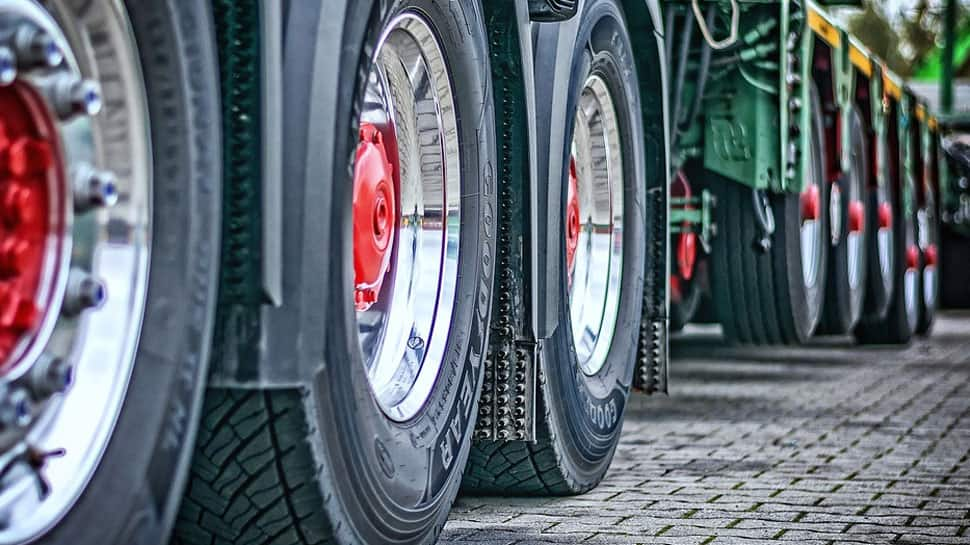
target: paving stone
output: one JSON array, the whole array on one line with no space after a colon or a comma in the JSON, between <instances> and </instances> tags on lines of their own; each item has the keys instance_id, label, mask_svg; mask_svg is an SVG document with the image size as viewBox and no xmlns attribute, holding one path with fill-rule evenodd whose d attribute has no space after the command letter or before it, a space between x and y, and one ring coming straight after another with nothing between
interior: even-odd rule
<instances>
[{"instance_id":1,"label":"paving stone","mask_svg":"<svg viewBox=\"0 0 970 545\"><path fill-rule=\"evenodd\" d=\"M849 339L822 339L805 348L742 348L725 346L705 329L672 340L671 396L650 398L637 395L632 399L614 462L602 485L588 495L566 498L460 497L440 539L446 545L588 544L593 545L760 545L788 543L807 545L895 544L899 545L970 544L970 314L944 314L935 327L935 336L904 349L853 346Z\"/></svg>"}]
</instances>

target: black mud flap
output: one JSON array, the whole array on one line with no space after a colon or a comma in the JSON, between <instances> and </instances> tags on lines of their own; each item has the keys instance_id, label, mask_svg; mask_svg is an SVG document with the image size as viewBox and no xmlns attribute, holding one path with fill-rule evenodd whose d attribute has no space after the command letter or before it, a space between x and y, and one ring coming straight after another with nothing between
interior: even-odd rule
<instances>
[{"instance_id":1,"label":"black mud flap","mask_svg":"<svg viewBox=\"0 0 970 545\"><path fill-rule=\"evenodd\" d=\"M648 191L647 212L649 220L648 233L649 260L645 283L643 313L641 321L634 384L635 389L649 395L659 393L668 394L668 355L667 278L668 264L667 247L669 238L665 189L657 187Z\"/></svg>"}]
</instances>

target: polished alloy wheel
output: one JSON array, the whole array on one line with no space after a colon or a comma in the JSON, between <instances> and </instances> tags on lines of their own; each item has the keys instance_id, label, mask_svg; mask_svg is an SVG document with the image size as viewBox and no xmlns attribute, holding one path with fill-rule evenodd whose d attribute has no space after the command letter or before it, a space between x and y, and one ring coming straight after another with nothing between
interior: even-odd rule
<instances>
[{"instance_id":1,"label":"polished alloy wheel","mask_svg":"<svg viewBox=\"0 0 970 545\"><path fill-rule=\"evenodd\" d=\"M455 301L461 229L460 204L461 190L460 153L452 85L442 48L427 21L417 12L406 12L392 20L379 42L368 79L360 125L354 181L353 225L355 280L354 293L360 347L373 394L387 417L399 421L411 419L425 406L444 359Z\"/></svg>"},{"instance_id":2,"label":"polished alloy wheel","mask_svg":"<svg viewBox=\"0 0 970 545\"><path fill-rule=\"evenodd\" d=\"M809 176L810 183L801 194L800 200L801 222L800 232L802 264L802 276L805 288L813 288L818 285L820 280L824 239L821 212L821 184L826 182L823 173L818 171L817 166L813 160ZM813 139L813 146L818 145Z\"/></svg>"},{"instance_id":3,"label":"polished alloy wheel","mask_svg":"<svg viewBox=\"0 0 970 545\"><path fill-rule=\"evenodd\" d=\"M623 164L618 116L606 82L596 74L586 80L577 108L570 164L570 183L567 207L566 237L568 278L568 299L573 342L579 364L586 374L594 375L602 369L609 351L616 325L623 266Z\"/></svg>"},{"instance_id":4,"label":"polished alloy wheel","mask_svg":"<svg viewBox=\"0 0 970 545\"><path fill-rule=\"evenodd\" d=\"M67 0L52 0L42 6L31 0L0 0L0 154L4 159L0 169L0 450L0 544L29 541L55 524L73 505L97 466L120 412L130 376L144 308L150 238L151 184L147 109L138 56L125 13L119 2L106 2L102 39L96 45L80 39L80 22L68 18Z\"/></svg>"},{"instance_id":5,"label":"polished alloy wheel","mask_svg":"<svg viewBox=\"0 0 970 545\"><path fill-rule=\"evenodd\" d=\"M864 150L854 148L851 153L851 159L852 165L847 175L850 176L848 187L848 195L843 197L839 191L839 199L847 199L848 215L848 225L841 225L841 205L831 210L840 210L839 214L833 213L833 217L839 215L839 229L837 230L833 221L832 225L833 239L842 228L848 229L846 240L847 244L848 272L849 287L853 292L859 288L866 272L864 265L864 260L866 249L864 245L865 213L864 195L866 191ZM837 193L835 184L833 186L833 195Z\"/></svg>"},{"instance_id":6,"label":"polished alloy wheel","mask_svg":"<svg viewBox=\"0 0 970 545\"><path fill-rule=\"evenodd\" d=\"M939 258L939 250L938 246L939 236L938 226L939 222L936 216L937 206L935 192L931 186L927 185L925 192L925 199L923 207L919 210L917 220L918 238L923 260L923 297L924 305L930 309L935 309L938 290L937 281L937 265Z\"/></svg>"},{"instance_id":7,"label":"polished alloy wheel","mask_svg":"<svg viewBox=\"0 0 970 545\"><path fill-rule=\"evenodd\" d=\"M916 330L919 313L918 307L922 294L920 290L920 265L921 259L919 243L919 229L917 220L915 187L913 183L906 183L902 206L904 221L903 225L905 245L904 278L904 304L910 331Z\"/></svg>"}]
</instances>

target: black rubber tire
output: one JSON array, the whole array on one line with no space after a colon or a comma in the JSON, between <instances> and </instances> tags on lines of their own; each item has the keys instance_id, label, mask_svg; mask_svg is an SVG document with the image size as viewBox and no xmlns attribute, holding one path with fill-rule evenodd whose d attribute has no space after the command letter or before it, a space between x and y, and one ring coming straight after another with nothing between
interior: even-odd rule
<instances>
[{"instance_id":1,"label":"black rubber tire","mask_svg":"<svg viewBox=\"0 0 970 545\"><path fill-rule=\"evenodd\" d=\"M924 201L921 212L926 220L924 226L927 231L924 236L918 237L921 241L920 258L920 266L921 288L919 300L919 314L915 334L923 336L928 335L932 329L940 299L940 279L939 264L934 265L930 264L927 255L929 248L934 248L938 259L940 244L940 233L941 229L938 202L935 189L928 181L924 187Z\"/></svg>"},{"instance_id":2,"label":"black rubber tire","mask_svg":"<svg viewBox=\"0 0 970 545\"><path fill-rule=\"evenodd\" d=\"M959 309L965 309L970 308L970 284L967 280L970 269L970 238L954 231L951 227L943 224L940 251L940 290L941 304L944 308Z\"/></svg>"},{"instance_id":3,"label":"black rubber tire","mask_svg":"<svg viewBox=\"0 0 970 545\"><path fill-rule=\"evenodd\" d=\"M922 290L922 282L918 272L913 273L916 293L915 304L908 309L906 304L907 246L916 243L916 189L908 176L898 173L897 180L892 180L893 238L894 253L893 268L893 288L888 310L882 319L872 319L864 318L855 329L856 339L865 344L907 344L911 339L918 323L918 306L919 294ZM899 165L903 164L902 150L900 149Z\"/></svg>"},{"instance_id":4,"label":"black rubber tire","mask_svg":"<svg viewBox=\"0 0 970 545\"><path fill-rule=\"evenodd\" d=\"M718 204L716 215L718 228L712 250L710 275L714 311L729 342L745 344L802 344L811 337L821 320L828 260L829 234L827 206L830 185L824 176L825 166L824 124L821 114L821 103L817 91L812 93L813 111L811 162L818 179L821 207L819 219L822 223L817 282L814 286L806 287L803 279L801 245L801 195L791 193L766 195L762 200L752 189L714 174L709 174ZM760 244L764 232L758 227L756 203L765 200L771 208L775 229L767 249Z\"/></svg>"},{"instance_id":5,"label":"black rubber tire","mask_svg":"<svg viewBox=\"0 0 970 545\"><path fill-rule=\"evenodd\" d=\"M219 89L211 17L206 2L131 1L127 3L132 30L138 45L148 103L152 144L154 181L151 258L145 311L134 368L119 419L96 471L75 505L40 542L53 544L110 545L155 545L166 540L175 518L189 464L207 371L217 294L220 233L221 186ZM111 9L109 3L82 3L76 21L84 21L90 32L98 32L97 23L105 19L96 10ZM113 96L108 96L101 116L111 116Z\"/></svg>"},{"instance_id":6,"label":"black rubber tire","mask_svg":"<svg viewBox=\"0 0 970 545\"><path fill-rule=\"evenodd\" d=\"M291 3L288 15L289 53L285 70L287 136L303 143L283 161L295 196L286 200L285 229L298 235L303 251L285 258L302 271L297 291L315 303L302 306L292 332L292 344L320 344L320 352L298 352L313 376L291 388L259 389L211 388L207 396L191 479L179 517L175 543L342 543L432 544L436 541L456 495L469 449L482 377L493 270L495 191L493 176L495 133L485 28L479 3L437 0L351 1L343 11L309 0ZM385 26L404 10L420 13L434 30L447 62L452 82L461 152L461 235L455 304L443 362L427 403L408 422L393 422L379 407L369 385L358 342L353 290L351 203L354 152L358 141L356 127L372 55ZM327 104L324 116L306 115L315 91L326 92L337 82L337 104ZM341 41L340 55L317 45L331 39ZM316 187L330 183L328 210ZM322 36L318 31L342 25L342 34Z\"/></svg>"},{"instance_id":7,"label":"black rubber tire","mask_svg":"<svg viewBox=\"0 0 970 545\"><path fill-rule=\"evenodd\" d=\"M833 236L829 267L825 309L820 330L828 334L849 334L863 315L868 265L867 261L870 235L868 217L864 217L859 241L861 268L856 286L852 287L850 279L849 208L851 191L855 188L863 202L867 201L868 193L867 177L869 172L868 143L862 118L857 110L853 108L850 134L852 151L851 162L848 166L848 170L836 183L842 195L842 210L838 212L841 216L841 229L836 241Z\"/></svg>"},{"instance_id":8,"label":"black rubber tire","mask_svg":"<svg viewBox=\"0 0 970 545\"><path fill-rule=\"evenodd\" d=\"M866 200L866 210L868 221L867 231L870 235L868 240L866 294L864 300L864 310L860 322L873 322L885 318L893 296L894 278L891 270L884 273L881 267L879 249L880 222L879 217L879 184L878 175L870 171L869 178L869 187ZM882 144L875 133L869 131L869 156L870 164L879 163L878 154L878 149ZM891 205L895 197L892 190L887 190L886 195ZM881 172L885 171L885 166L878 166ZM892 239L896 236L891 232L888 236ZM885 182L886 186L891 186L892 182Z\"/></svg>"},{"instance_id":9,"label":"black rubber tire","mask_svg":"<svg viewBox=\"0 0 970 545\"><path fill-rule=\"evenodd\" d=\"M646 256L646 235L643 134L637 71L622 9L616 0L592 0L585 5L572 54L569 93L562 119L555 122L565 124L565 149L559 150L564 165L568 165L574 118L579 96L589 73L598 73L608 85L619 119L624 163L624 255L617 321L610 351L601 370L592 376L585 374L578 362L573 343L564 265L560 283L552 288L560 290L559 327L544 344L537 411L536 442L475 442L463 484L464 490L478 494L565 495L589 491L600 482L611 462L620 434L624 411L632 382L642 305ZM565 264L566 255L564 241L558 248L550 249ZM566 191L562 191L563 200L557 221L564 222Z\"/></svg>"}]
</instances>

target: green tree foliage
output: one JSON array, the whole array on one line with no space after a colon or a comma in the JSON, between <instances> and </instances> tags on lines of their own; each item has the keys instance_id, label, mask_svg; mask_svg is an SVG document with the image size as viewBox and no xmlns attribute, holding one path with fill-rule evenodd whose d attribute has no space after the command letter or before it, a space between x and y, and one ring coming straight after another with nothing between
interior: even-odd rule
<instances>
[{"instance_id":1,"label":"green tree foliage","mask_svg":"<svg viewBox=\"0 0 970 545\"><path fill-rule=\"evenodd\" d=\"M938 55L938 51L942 44L944 0L912 0L902 3L895 12L890 12L886 2L879 0L866 0L864 8L848 18L849 30L863 42L871 51L885 60L891 70L905 77L910 77L922 66ZM964 33L970 32L970 0L958 1L958 29L962 29ZM970 65L965 65L958 70L958 76L970 77Z\"/></svg>"}]
</instances>

